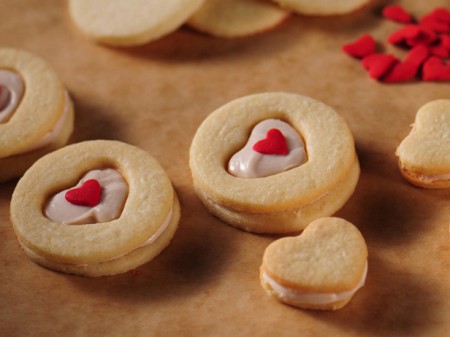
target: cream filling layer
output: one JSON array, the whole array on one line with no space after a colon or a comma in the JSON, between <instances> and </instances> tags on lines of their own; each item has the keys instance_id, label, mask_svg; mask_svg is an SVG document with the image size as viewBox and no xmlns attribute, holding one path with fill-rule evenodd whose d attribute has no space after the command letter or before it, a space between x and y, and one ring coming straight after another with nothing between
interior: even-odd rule
<instances>
[{"instance_id":1,"label":"cream filling layer","mask_svg":"<svg viewBox=\"0 0 450 337\"><path fill-rule=\"evenodd\" d=\"M298 291L283 286L266 274L268 273L263 272L262 277L265 282L282 298L286 300L290 304L299 306L307 304L312 305L324 305L351 299L350 298L362 287L363 287L366 279L368 268L368 264L366 263L363 274L357 285L352 289L347 291L336 293L310 293Z\"/></svg>"},{"instance_id":2,"label":"cream filling layer","mask_svg":"<svg viewBox=\"0 0 450 337\"><path fill-rule=\"evenodd\" d=\"M74 225L77 224L92 224L111 221L119 217L122 211L128 195L128 186L123 177L114 169L109 168L100 170L91 170L82 177L76 186L69 188L58 193L51 197L46 206L45 211L45 215L51 220L57 223ZM85 206L75 205L66 200L65 196L68 191L79 188L88 180L93 179L98 181L102 190L99 204L93 207Z\"/></svg>"},{"instance_id":3,"label":"cream filling layer","mask_svg":"<svg viewBox=\"0 0 450 337\"><path fill-rule=\"evenodd\" d=\"M420 174L420 178L425 182L429 182L430 183L438 181L443 181L450 180L450 173L446 174L432 175L426 175Z\"/></svg>"},{"instance_id":4,"label":"cream filling layer","mask_svg":"<svg viewBox=\"0 0 450 337\"><path fill-rule=\"evenodd\" d=\"M20 102L23 96L25 89L24 83L21 77L16 73L12 71L8 70L0 70L0 86L3 88L0 92L0 123L4 123L8 121L16 109Z\"/></svg>"},{"instance_id":5,"label":"cream filling layer","mask_svg":"<svg viewBox=\"0 0 450 337\"><path fill-rule=\"evenodd\" d=\"M253 129L246 145L240 150L232 156L228 164L228 172L236 177L247 178L251 178L264 177L283 172L292 168L303 164L307 161L305 147L303 141L296 131L287 123L280 120L272 119L267 119L257 124ZM283 135L286 141L289 152L287 155L280 155L264 154L256 152L253 148L254 144L264 139L270 129L278 129Z\"/></svg>"}]
</instances>

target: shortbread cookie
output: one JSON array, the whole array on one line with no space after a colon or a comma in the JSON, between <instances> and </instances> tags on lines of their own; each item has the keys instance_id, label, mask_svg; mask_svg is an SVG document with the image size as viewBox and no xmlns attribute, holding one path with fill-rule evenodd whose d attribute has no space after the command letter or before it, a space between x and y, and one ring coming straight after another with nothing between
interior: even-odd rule
<instances>
[{"instance_id":1,"label":"shortbread cookie","mask_svg":"<svg viewBox=\"0 0 450 337\"><path fill-rule=\"evenodd\" d=\"M307 0L271 0L277 3L283 8L295 11L300 14L309 15L325 16L332 15L341 15L350 13L364 6L370 2L370 0L313 0L315 1Z\"/></svg>"},{"instance_id":2,"label":"shortbread cookie","mask_svg":"<svg viewBox=\"0 0 450 337\"><path fill-rule=\"evenodd\" d=\"M44 155L66 144L73 130L74 118L73 106L67 92L55 71L42 59L27 52L19 50L6 48L0 48L0 182L21 176L32 163Z\"/></svg>"},{"instance_id":3,"label":"shortbread cookie","mask_svg":"<svg viewBox=\"0 0 450 337\"><path fill-rule=\"evenodd\" d=\"M209 211L231 225L247 231L259 233L286 233L300 231L315 218L331 215L343 206L355 189L360 171L352 135L345 121L330 107L318 101L300 95L287 93L262 93L248 96L232 101L210 114L197 130L190 149L190 163L195 191Z\"/></svg>"},{"instance_id":4,"label":"shortbread cookie","mask_svg":"<svg viewBox=\"0 0 450 337\"><path fill-rule=\"evenodd\" d=\"M168 177L156 160L147 153L133 146L115 141L97 140L71 145L47 155L36 162L19 181L12 197L11 206L11 220L19 242L32 260L48 268L63 272L94 277L122 273L135 268L151 260L167 246L176 231L180 215L180 206L176 194Z\"/></svg>"},{"instance_id":5,"label":"shortbread cookie","mask_svg":"<svg viewBox=\"0 0 450 337\"><path fill-rule=\"evenodd\" d=\"M289 16L290 12L281 8L268 0L263 1L257 0L207 0L200 8L188 21L188 25L197 30L219 37L231 38L251 35L269 30L279 24Z\"/></svg>"},{"instance_id":6,"label":"shortbread cookie","mask_svg":"<svg viewBox=\"0 0 450 337\"><path fill-rule=\"evenodd\" d=\"M430 102L424 105L417 113L413 127L410 133L401 143L397 149L396 154L398 156L400 172L405 179L414 185L426 188L450 188L450 99L442 99Z\"/></svg>"},{"instance_id":7,"label":"shortbread cookie","mask_svg":"<svg viewBox=\"0 0 450 337\"><path fill-rule=\"evenodd\" d=\"M113 46L126 46L141 45L161 37L174 31L184 23L202 4L205 0L113 0L69 0L69 10L74 22L87 36L96 41L105 44Z\"/></svg>"},{"instance_id":8,"label":"shortbread cookie","mask_svg":"<svg viewBox=\"0 0 450 337\"><path fill-rule=\"evenodd\" d=\"M335 310L341 308L348 303L356 292L364 285L368 268L367 259L368 253L365 241L358 229L349 222L339 218L320 218L311 223L300 236L282 238L270 244L265 250L262 265L260 269L260 281L265 291L283 303L306 309Z\"/></svg>"}]
</instances>

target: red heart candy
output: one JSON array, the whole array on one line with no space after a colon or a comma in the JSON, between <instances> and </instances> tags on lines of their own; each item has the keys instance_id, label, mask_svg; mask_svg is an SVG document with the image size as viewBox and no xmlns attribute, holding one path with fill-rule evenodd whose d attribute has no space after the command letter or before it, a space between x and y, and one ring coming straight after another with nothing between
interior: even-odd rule
<instances>
[{"instance_id":1,"label":"red heart candy","mask_svg":"<svg viewBox=\"0 0 450 337\"><path fill-rule=\"evenodd\" d=\"M363 67L369 71L369 76L373 78L378 79L386 73L392 65L396 62L396 58L392 55L388 54L373 54L365 57L362 61Z\"/></svg>"},{"instance_id":2,"label":"red heart candy","mask_svg":"<svg viewBox=\"0 0 450 337\"><path fill-rule=\"evenodd\" d=\"M434 17L437 21L450 23L450 10L449 10L445 8L442 7L434 9L430 14L429 12L428 16Z\"/></svg>"},{"instance_id":3,"label":"red heart candy","mask_svg":"<svg viewBox=\"0 0 450 337\"><path fill-rule=\"evenodd\" d=\"M438 39L438 35L432 30L428 28L424 27L420 27L420 32L418 36L416 37L410 38L406 38L404 42L409 46L412 47L416 46L420 44L430 45Z\"/></svg>"},{"instance_id":4,"label":"red heart candy","mask_svg":"<svg viewBox=\"0 0 450 337\"><path fill-rule=\"evenodd\" d=\"M450 32L450 11L444 8L437 8L425 16L420 19L420 25L431 29L436 32L441 33L445 33Z\"/></svg>"},{"instance_id":5,"label":"red heart candy","mask_svg":"<svg viewBox=\"0 0 450 337\"><path fill-rule=\"evenodd\" d=\"M382 81L388 83L401 82L410 80L414 78L417 72L417 69L413 64L409 63L402 62L398 62L392 66L382 79Z\"/></svg>"},{"instance_id":6,"label":"red heart candy","mask_svg":"<svg viewBox=\"0 0 450 337\"><path fill-rule=\"evenodd\" d=\"M417 25L406 25L406 26L396 31L389 36L387 40L391 43L394 44L399 44L404 42L406 41L404 40L417 38L421 34L421 30L419 26Z\"/></svg>"},{"instance_id":7,"label":"red heart candy","mask_svg":"<svg viewBox=\"0 0 450 337\"><path fill-rule=\"evenodd\" d=\"M391 5L383 8L382 14L384 18L390 19L397 22L404 23L411 23L413 20L412 16L404 10L401 6L397 5Z\"/></svg>"},{"instance_id":8,"label":"red heart candy","mask_svg":"<svg viewBox=\"0 0 450 337\"><path fill-rule=\"evenodd\" d=\"M81 187L72 189L65 193L65 199L72 204L82 206L86 206L93 207L98 205L101 197L102 189L98 181L94 179L86 180Z\"/></svg>"},{"instance_id":9,"label":"red heart candy","mask_svg":"<svg viewBox=\"0 0 450 337\"><path fill-rule=\"evenodd\" d=\"M423 76L423 80L428 81L441 81L450 80L450 65L445 64L443 60L437 57L431 57L425 62L422 70Z\"/></svg>"},{"instance_id":10,"label":"red heart candy","mask_svg":"<svg viewBox=\"0 0 450 337\"><path fill-rule=\"evenodd\" d=\"M368 34L362 36L355 41L342 46L342 50L348 54L354 57L358 58L362 58L375 52L375 42L372 36Z\"/></svg>"},{"instance_id":11,"label":"red heart candy","mask_svg":"<svg viewBox=\"0 0 450 337\"><path fill-rule=\"evenodd\" d=\"M450 50L449 50L445 48L440 45L436 45L438 46L434 46L430 47L430 51L432 55L442 58L447 58L450 54Z\"/></svg>"},{"instance_id":12,"label":"red heart candy","mask_svg":"<svg viewBox=\"0 0 450 337\"><path fill-rule=\"evenodd\" d=\"M430 49L426 45L420 44L411 49L406 58L405 63L408 63L414 66L416 70L418 70L428 57L430 53Z\"/></svg>"},{"instance_id":13,"label":"red heart candy","mask_svg":"<svg viewBox=\"0 0 450 337\"><path fill-rule=\"evenodd\" d=\"M450 34L441 34L440 37L440 41L439 46L443 47L444 48L449 51L450 51Z\"/></svg>"},{"instance_id":14,"label":"red heart candy","mask_svg":"<svg viewBox=\"0 0 450 337\"><path fill-rule=\"evenodd\" d=\"M259 153L273 155L287 155L289 152L286 139L280 130L274 128L269 130L266 135L266 138L257 142L253 146L253 150Z\"/></svg>"},{"instance_id":15,"label":"red heart candy","mask_svg":"<svg viewBox=\"0 0 450 337\"><path fill-rule=\"evenodd\" d=\"M450 31L450 24L448 23L437 20L435 17L430 16L426 16L422 18L421 18L419 22L421 26L431 30L438 33L446 33Z\"/></svg>"}]
</instances>

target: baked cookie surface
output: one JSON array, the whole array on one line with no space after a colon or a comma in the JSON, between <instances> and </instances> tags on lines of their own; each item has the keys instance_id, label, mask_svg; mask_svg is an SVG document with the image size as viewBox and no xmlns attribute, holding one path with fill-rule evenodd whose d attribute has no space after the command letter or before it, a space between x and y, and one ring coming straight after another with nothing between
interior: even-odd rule
<instances>
[{"instance_id":1,"label":"baked cookie surface","mask_svg":"<svg viewBox=\"0 0 450 337\"><path fill-rule=\"evenodd\" d=\"M33 261L52 269L87 276L100 276L121 273L134 268L150 260L166 247L175 233L180 215L180 208L176 194L168 177L156 160L147 153L133 146L115 141L100 141L85 142L68 146L42 158L31 167L18 183L11 200L11 220L19 242ZM106 169L116 171L127 184L126 200L119 212L119 217L96 223L88 221L83 224L56 222L47 216L45 210L51 199L61 191L68 189L73 191L84 174ZM66 195L66 199L74 201Z\"/></svg>"},{"instance_id":2,"label":"baked cookie surface","mask_svg":"<svg viewBox=\"0 0 450 337\"><path fill-rule=\"evenodd\" d=\"M330 15L341 15L350 13L362 7L370 2L370 0L338 0L340 1L332 0L313 0L315 1L307 0L271 0L277 3L282 7L295 11L300 14L311 15L325 16Z\"/></svg>"},{"instance_id":3,"label":"baked cookie surface","mask_svg":"<svg viewBox=\"0 0 450 337\"><path fill-rule=\"evenodd\" d=\"M367 263L367 247L364 239L356 227L346 220L338 218L320 218L309 224L300 236L283 238L275 241L266 248L260 270L260 277L261 283L266 292L284 303L297 307L310 309L333 310L339 309L349 302L353 295L364 285L368 268Z\"/></svg>"},{"instance_id":4,"label":"baked cookie surface","mask_svg":"<svg viewBox=\"0 0 450 337\"><path fill-rule=\"evenodd\" d=\"M237 99L221 107L209 115L198 128L191 145L190 154L190 165L195 189L200 199L211 212L229 224L248 231L264 233L285 233L299 231L315 218L332 214L344 204L354 191L359 177L359 166L352 135L345 121L332 109L323 103L301 95L286 93L265 93L252 95ZM279 120L291 126L297 133L297 137L304 142L307 161L295 167L263 177L243 178L232 175L227 168L230 158L242 149L248 141L253 128L259 123L271 119ZM259 160L266 154L256 153L251 161ZM276 155L279 160L284 160L284 155ZM245 162L241 166L249 166Z\"/></svg>"},{"instance_id":5,"label":"baked cookie surface","mask_svg":"<svg viewBox=\"0 0 450 337\"><path fill-rule=\"evenodd\" d=\"M268 30L279 24L289 16L290 12L280 8L275 4L269 1L251 0L229 0L225 1L219 0L208 0L192 15L188 21L188 25L197 30L216 36L229 38L252 35Z\"/></svg>"},{"instance_id":6,"label":"baked cookie surface","mask_svg":"<svg viewBox=\"0 0 450 337\"><path fill-rule=\"evenodd\" d=\"M185 22L200 6L205 0L113 0L69 0L69 10L73 20L78 27L89 37L98 42L114 46L130 46L143 44L159 38L175 30Z\"/></svg>"},{"instance_id":7,"label":"baked cookie surface","mask_svg":"<svg viewBox=\"0 0 450 337\"><path fill-rule=\"evenodd\" d=\"M426 188L450 188L450 100L446 99L441 99L430 102L421 107L417 113L413 127L408 136L401 142L396 151L398 158L400 172L405 179L414 185Z\"/></svg>"},{"instance_id":8,"label":"baked cookie surface","mask_svg":"<svg viewBox=\"0 0 450 337\"><path fill-rule=\"evenodd\" d=\"M6 48L0 48L0 175L0 182L22 175L29 166L36 160L47 153L59 148L67 143L73 130L74 114L72 102L57 74L44 60L30 53L21 50Z\"/></svg>"}]
</instances>

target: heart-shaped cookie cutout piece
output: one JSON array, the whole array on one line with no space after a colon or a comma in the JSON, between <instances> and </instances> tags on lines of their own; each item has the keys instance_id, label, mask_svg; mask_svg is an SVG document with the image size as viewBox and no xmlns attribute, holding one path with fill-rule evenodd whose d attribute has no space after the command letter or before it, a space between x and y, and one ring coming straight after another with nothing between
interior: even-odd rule
<instances>
[{"instance_id":1,"label":"heart-shaped cookie cutout piece","mask_svg":"<svg viewBox=\"0 0 450 337\"><path fill-rule=\"evenodd\" d=\"M367 248L364 238L356 227L346 220L334 217L316 219L308 226L300 236L279 239L268 246L265 251L261 268L261 282L265 290L282 302L303 308L320 309L337 309L348 303L352 296L364 283L367 270Z\"/></svg>"},{"instance_id":2,"label":"heart-shaped cookie cutout piece","mask_svg":"<svg viewBox=\"0 0 450 337\"><path fill-rule=\"evenodd\" d=\"M412 129L399 145L396 151L399 161L400 171L405 179L411 183L418 186L428 188L450 188L450 99L440 99L428 103L421 107L417 113Z\"/></svg>"},{"instance_id":3,"label":"heart-shaped cookie cutout piece","mask_svg":"<svg viewBox=\"0 0 450 337\"><path fill-rule=\"evenodd\" d=\"M285 155L289 154L289 151L286 139L283 134L280 130L274 128L269 130L266 135L266 138L257 142L253 146L253 150L259 153L270 155Z\"/></svg>"},{"instance_id":4,"label":"heart-shaped cookie cutout piece","mask_svg":"<svg viewBox=\"0 0 450 337\"><path fill-rule=\"evenodd\" d=\"M94 179L86 180L81 187L72 189L66 192L65 199L72 204L80 206L84 206L93 207L97 206L100 202L102 191L101 186L98 181Z\"/></svg>"}]
</instances>

